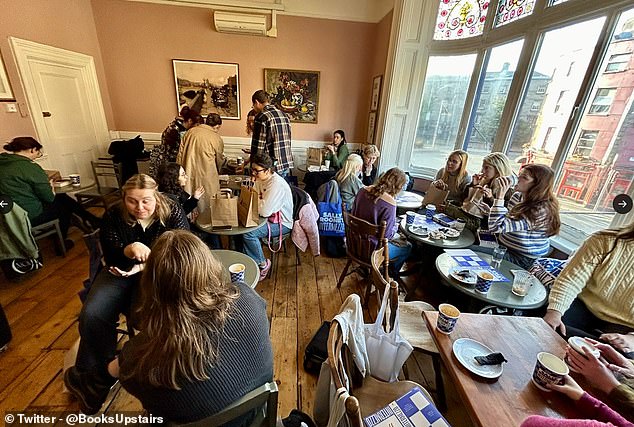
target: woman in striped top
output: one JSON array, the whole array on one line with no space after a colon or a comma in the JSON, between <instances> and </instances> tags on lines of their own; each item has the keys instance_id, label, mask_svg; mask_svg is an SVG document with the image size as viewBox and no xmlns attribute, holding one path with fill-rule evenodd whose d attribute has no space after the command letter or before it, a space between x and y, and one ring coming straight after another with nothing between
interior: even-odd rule
<instances>
[{"instance_id":1,"label":"woman in striped top","mask_svg":"<svg viewBox=\"0 0 634 427\"><path fill-rule=\"evenodd\" d=\"M515 191L508 204L508 210L504 205L504 196L512 184L512 179L508 177L497 178L498 183L494 187L493 193L495 200L490 210L488 222L490 232L499 234L499 243L508 248L504 258L524 268L529 268L536 258L547 255L550 250L549 236L556 235L560 229L559 208L557 200L552 190L554 183L554 172L549 166L535 164L529 164L520 172L518 182L515 186Z\"/></svg>"}]
</instances>

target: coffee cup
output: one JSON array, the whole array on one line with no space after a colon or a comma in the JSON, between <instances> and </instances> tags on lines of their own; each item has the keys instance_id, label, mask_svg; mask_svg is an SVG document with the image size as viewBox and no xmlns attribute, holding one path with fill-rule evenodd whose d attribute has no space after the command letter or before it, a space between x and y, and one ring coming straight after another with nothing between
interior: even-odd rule
<instances>
[{"instance_id":1,"label":"coffee cup","mask_svg":"<svg viewBox=\"0 0 634 427\"><path fill-rule=\"evenodd\" d=\"M244 282L245 278L245 265L241 263L236 263L231 265L230 264L229 269L228 268L231 278L231 282L233 283L240 282Z\"/></svg>"},{"instance_id":2,"label":"coffee cup","mask_svg":"<svg viewBox=\"0 0 634 427\"><path fill-rule=\"evenodd\" d=\"M460 232L462 232L466 226L466 221L463 219L458 218L460 219L456 219L452 225L453 226L451 227Z\"/></svg>"},{"instance_id":3,"label":"coffee cup","mask_svg":"<svg viewBox=\"0 0 634 427\"><path fill-rule=\"evenodd\" d=\"M426 207L426 217L431 220L436 213L436 206L432 204L428 204Z\"/></svg>"},{"instance_id":4,"label":"coffee cup","mask_svg":"<svg viewBox=\"0 0 634 427\"><path fill-rule=\"evenodd\" d=\"M533 276L529 272L525 271L518 271L514 273L514 277L512 287L512 293L518 296L522 297L526 296L533 282Z\"/></svg>"},{"instance_id":5,"label":"coffee cup","mask_svg":"<svg viewBox=\"0 0 634 427\"><path fill-rule=\"evenodd\" d=\"M69 177L70 183L71 181L72 186L80 186L80 175L78 174L70 174Z\"/></svg>"},{"instance_id":6,"label":"coffee cup","mask_svg":"<svg viewBox=\"0 0 634 427\"><path fill-rule=\"evenodd\" d=\"M326 169L329 169L330 167L330 160L326 159L328 160L324 160L324 165Z\"/></svg>"},{"instance_id":7,"label":"coffee cup","mask_svg":"<svg viewBox=\"0 0 634 427\"><path fill-rule=\"evenodd\" d=\"M406 224L411 226L412 225L414 224L416 213L412 211L407 211L406 214Z\"/></svg>"},{"instance_id":8,"label":"coffee cup","mask_svg":"<svg viewBox=\"0 0 634 427\"><path fill-rule=\"evenodd\" d=\"M437 323L437 327L438 331L444 334L450 334L454 329L460 315L460 311L454 306L450 304L440 304L438 314Z\"/></svg>"},{"instance_id":9,"label":"coffee cup","mask_svg":"<svg viewBox=\"0 0 634 427\"><path fill-rule=\"evenodd\" d=\"M586 348L590 351L591 354L598 358L600 357L600 351L593 346L581 337L575 336L568 339L568 343L571 349L582 355L583 357L587 357L583 349ZM568 361L568 357L565 355L564 360L567 364L570 370L574 372L579 372L571 367Z\"/></svg>"},{"instance_id":10,"label":"coffee cup","mask_svg":"<svg viewBox=\"0 0 634 427\"><path fill-rule=\"evenodd\" d=\"M548 384L554 384L563 385L565 382L565 376L569 374L569 368L563 360L553 354L545 352L541 352L537 354L537 359L532 378L532 381L538 389L549 392Z\"/></svg>"},{"instance_id":11,"label":"coffee cup","mask_svg":"<svg viewBox=\"0 0 634 427\"><path fill-rule=\"evenodd\" d=\"M476 280L475 291L482 294L487 294L493 282L494 276L490 273L486 271L481 271L476 274L477 279Z\"/></svg>"}]
</instances>

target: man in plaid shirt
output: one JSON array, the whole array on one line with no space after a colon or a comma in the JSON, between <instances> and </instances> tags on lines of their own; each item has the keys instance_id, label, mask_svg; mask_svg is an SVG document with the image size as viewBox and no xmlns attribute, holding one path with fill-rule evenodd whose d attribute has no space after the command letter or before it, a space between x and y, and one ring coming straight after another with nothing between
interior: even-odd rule
<instances>
[{"instance_id":1,"label":"man in plaid shirt","mask_svg":"<svg viewBox=\"0 0 634 427\"><path fill-rule=\"evenodd\" d=\"M251 156L261 152L265 152L273 159L276 171L280 175L284 177L289 174L289 169L293 167L293 160L291 150L291 131L290 122L286 114L270 103L268 95L264 90L258 90L252 96L253 108L257 114L255 118L250 152Z\"/></svg>"}]
</instances>

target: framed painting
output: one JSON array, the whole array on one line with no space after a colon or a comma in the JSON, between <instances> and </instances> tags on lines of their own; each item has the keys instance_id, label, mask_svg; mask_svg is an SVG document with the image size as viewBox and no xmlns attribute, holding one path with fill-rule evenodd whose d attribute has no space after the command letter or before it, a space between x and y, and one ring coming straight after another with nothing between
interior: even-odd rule
<instances>
[{"instance_id":1,"label":"framed painting","mask_svg":"<svg viewBox=\"0 0 634 427\"><path fill-rule=\"evenodd\" d=\"M376 119L377 115L376 111L373 111L369 113L368 123L367 136L366 144L374 144L374 138L376 123Z\"/></svg>"},{"instance_id":2,"label":"framed painting","mask_svg":"<svg viewBox=\"0 0 634 427\"><path fill-rule=\"evenodd\" d=\"M264 74L265 90L269 95L271 99L271 103L275 105L287 114L292 122L309 123L317 123L318 115L319 93L319 79L320 75L319 71L310 71L275 69L264 69Z\"/></svg>"},{"instance_id":3,"label":"framed painting","mask_svg":"<svg viewBox=\"0 0 634 427\"><path fill-rule=\"evenodd\" d=\"M15 99L13 95L12 89L9 82L4 64L1 54L0 55L0 101L14 101Z\"/></svg>"},{"instance_id":4,"label":"framed painting","mask_svg":"<svg viewBox=\"0 0 634 427\"><path fill-rule=\"evenodd\" d=\"M372 90L370 111L376 111L378 108L380 99L380 95L382 79L382 75L378 75L373 78Z\"/></svg>"},{"instance_id":5,"label":"framed painting","mask_svg":"<svg viewBox=\"0 0 634 427\"><path fill-rule=\"evenodd\" d=\"M238 64L232 63L180 60L172 60L173 64L178 110L187 105L194 110L199 111L202 116L206 116L211 113L217 113L224 119L240 119L239 79Z\"/></svg>"}]
</instances>

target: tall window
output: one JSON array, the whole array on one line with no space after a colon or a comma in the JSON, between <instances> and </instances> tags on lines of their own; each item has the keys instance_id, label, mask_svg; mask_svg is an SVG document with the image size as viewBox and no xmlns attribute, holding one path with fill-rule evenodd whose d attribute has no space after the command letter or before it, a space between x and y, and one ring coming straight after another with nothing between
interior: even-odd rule
<instances>
[{"instance_id":1,"label":"tall window","mask_svg":"<svg viewBox=\"0 0 634 427\"><path fill-rule=\"evenodd\" d=\"M608 113L613 100L616 93L616 88L599 88L597 91L589 111L590 114L597 114Z\"/></svg>"},{"instance_id":2,"label":"tall window","mask_svg":"<svg viewBox=\"0 0 634 427\"><path fill-rule=\"evenodd\" d=\"M572 155L573 158L585 159L589 159L593 147L596 141L599 131L593 130L582 130L574 151Z\"/></svg>"},{"instance_id":3,"label":"tall window","mask_svg":"<svg viewBox=\"0 0 634 427\"><path fill-rule=\"evenodd\" d=\"M611 55L605 68L605 72L618 72L625 71L627 68L631 57L631 53L627 53L623 54L617 54Z\"/></svg>"}]
</instances>

